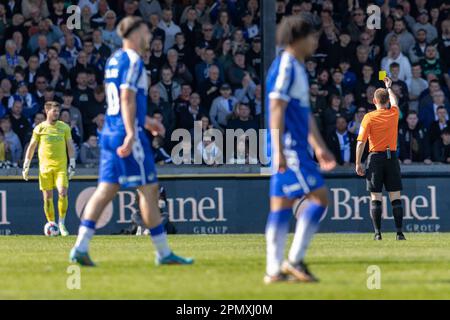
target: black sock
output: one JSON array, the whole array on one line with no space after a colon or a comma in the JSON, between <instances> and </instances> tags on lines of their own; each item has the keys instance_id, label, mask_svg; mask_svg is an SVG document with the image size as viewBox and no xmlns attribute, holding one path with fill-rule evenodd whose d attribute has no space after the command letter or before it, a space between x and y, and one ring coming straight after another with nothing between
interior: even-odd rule
<instances>
[{"instance_id":1,"label":"black sock","mask_svg":"<svg viewBox=\"0 0 450 320\"><path fill-rule=\"evenodd\" d=\"M401 200L395 200L390 204L392 204L394 220L395 220L395 225L398 233L402 232L403 214L403 208Z\"/></svg>"},{"instance_id":2,"label":"black sock","mask_svg":"<svg viewBox=\"0 0 450 320\"><path fill-rule=\"evenodd\" d=\"M371 201L371 216L373 224L375 231L375 233L380 233L381 231L381 226L382 206L382 202L380 201Z\"/></svg>"}]
</instances>

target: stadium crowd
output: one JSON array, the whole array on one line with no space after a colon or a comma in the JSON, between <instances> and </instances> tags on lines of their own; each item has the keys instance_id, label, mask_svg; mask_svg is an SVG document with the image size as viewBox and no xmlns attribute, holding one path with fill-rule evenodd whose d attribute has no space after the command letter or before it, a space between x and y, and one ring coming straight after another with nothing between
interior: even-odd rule
<instances>
[{"instance_id":1,"label":"stadium crowd","mask_svg":"<svg viewBox=\"0 0 450 320\"><path fill-rule=\"evenodd\" d=\"M260 0L71 0L0 0L0 162L8 161L14 165L20 163L34 127L46 119L43 110L44 101L55 100L62 104L61 120L70 125L80 164L96 168L99 159L98 136L104 122L106 102L103 80L104 66L109 56L122 45L114 27L122 18L129 15L141 16L150 24L153 38L144 60L150 79L148 114L160 120L166 126L167 136L154 138L152 142L157 163L171 163L170 153L174 145L170 138L175 129L193 130L195 121L201 121L203 129L257 129L261 127L262 115L260 7ZM354 163L356 138L363 115L375 108L372 102L374 90L382 85L378 80L378 72L385 69L394 81L393 89L400 98L401 117L399 151L400 159L406 164L414 162L428 163L437 162L450 163L450 58L450 2L446 0L373 1L381 7L382 22L380 31L367 28L366 7L373 2L362 0L276 0L278 22L285 15L312 12L322 21L323 27L317 54L304 64L309 75L312 108L327 142L341 165ZM71 16L66 9L71 5L78 5L81 10L81 28L71 29L67 23ZM212 149L200 145L196 147L205 159ZM250 157L244 151L247 163Z\"/></svg>"}]
</instances>

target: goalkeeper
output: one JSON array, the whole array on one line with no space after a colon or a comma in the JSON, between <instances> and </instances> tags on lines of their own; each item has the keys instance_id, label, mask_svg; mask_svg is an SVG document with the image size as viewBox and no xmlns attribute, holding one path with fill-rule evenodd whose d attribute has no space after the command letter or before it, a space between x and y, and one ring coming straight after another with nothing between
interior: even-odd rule
<instances>
[{"instance_id":1,"label":"goalkeeper","mask_svg":"<svg viewBox=\"0 0 450 320\"><path fill-rule=\"evenodd\" d=\"M57 187L58 195L59 228L62 236L66 236L69 234L65 226L65 219L68 207L68 181L75 175L75 152L72 140L70 127L63 122L59 121L60 109L60 105L56 102L50 101L45 103L46 120L34 128L31 141L25 155L22 175L24 180L28 181L30 163L34 154L36 146L38 147L39 169L39 181L40 189L43 193L44 205L44 211L48 222L55 222L55 214L53 198L53 190ZM70 158L69 165L67 168L67 156Z\"/></svg>"}]
</instances>

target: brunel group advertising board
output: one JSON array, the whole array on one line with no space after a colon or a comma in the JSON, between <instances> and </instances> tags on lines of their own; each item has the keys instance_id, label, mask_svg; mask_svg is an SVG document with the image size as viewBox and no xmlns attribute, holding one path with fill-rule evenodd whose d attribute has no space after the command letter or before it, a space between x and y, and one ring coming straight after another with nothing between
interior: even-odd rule
<instances>
[{"instance_id":1,"label":"brunel group advertising board","mask_svg":"<svg viewBox=\"0 0 450 320\"><path fill-rule=\"evenodd\" d=\"M167 192L167 204L165 208L178 233L189 234L263 233L268 211L268 177L235 177L233 178L198 178L160 179ZM450 179L447 175L433 177L406 177L403 181L404 185L403 200L405 211L405 229L409 232L450 232ZM372 232L372 227L369 212L370 199L365 189L365 180L353 177L329 177L327 181L330 191L331 204L323 218L321 232ZM37 181L27 182L2 180L0 184L0 235L25 234L41 234L45 223L40 192ZM138 210L135 192L123 189L107 207L97 226L99 234L115 234L130 227L131 214ZM95 189L96 180L76 180L70 183L69 198L69 210L65 225L72 234L76 233L85 205ZM384 200L384 229L394 231L394 224L388 201ZM300 213L304 202L300 202L295 208Z\"/></svg>"}]
</instances>

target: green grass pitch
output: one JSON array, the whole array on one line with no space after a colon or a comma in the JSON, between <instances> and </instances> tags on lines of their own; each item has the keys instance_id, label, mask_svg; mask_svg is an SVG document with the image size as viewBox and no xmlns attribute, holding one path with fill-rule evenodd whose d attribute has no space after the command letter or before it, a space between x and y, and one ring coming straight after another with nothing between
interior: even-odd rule
<instances>
[{"instance_id":1,"label":"green grass pitch","mask_svg":"<svg viewBox=\"0 0 450 320\"><path fill-rule=\"evenodd\" d=\"M121 236L99 236L94 238L91 247L91 254L98 267L81 269L81 290L67 290L68 253L76 238L47 238L43 236L21 236L1 237L0 242L0 299L420 299L450 299L450 234L407 234L408 242L396 242L393 234L385 234L383 242L373 242L371 234L319 234L314 240L307 259L312 270L322 281L317 284L286 283L267 286L262 283L265 263L265 244L264 235L170 236L170 242L177 253L196 257L196 265L186 267L174 266L156 267L153 262L154 254L149 237ZM381 290L371 290L367 289L367 267L377 265L381 270Z\"/></svg>"}]
</instances>

